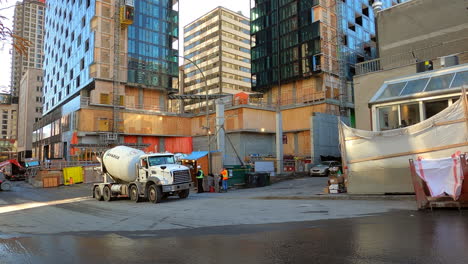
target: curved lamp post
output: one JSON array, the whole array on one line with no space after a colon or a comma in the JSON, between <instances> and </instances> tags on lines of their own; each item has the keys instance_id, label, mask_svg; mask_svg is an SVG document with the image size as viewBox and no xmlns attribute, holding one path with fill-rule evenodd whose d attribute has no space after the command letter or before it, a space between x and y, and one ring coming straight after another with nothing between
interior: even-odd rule
<instances>
[{"instance_id":1,"label":"curved lamp post","mask_svg":"<svg viewBox=\"0 0 468 264\"><path fill-rule=\"evenodd\" d=\"M206 94L205 92L206 108L206 127L204 127L207 131L208 154L208 173L211 173L211 156L210 137L210 133L209 126L210 128L209 121L209 103L208 105L209 100L208 87L206 78L203 72L202 71L195 62L192 61L192 60L180 55L173 55L182 58L188 61L195 66L202 76L205 84Z\"/></svg>"}]
</instances>

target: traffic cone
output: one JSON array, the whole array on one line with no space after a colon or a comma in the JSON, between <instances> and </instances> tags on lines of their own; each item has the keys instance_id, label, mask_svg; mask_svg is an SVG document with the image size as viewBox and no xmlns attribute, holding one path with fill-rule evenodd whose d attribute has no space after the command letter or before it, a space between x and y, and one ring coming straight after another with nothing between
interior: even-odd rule
<instances>
[{"instance_id":1,"label":"traffic cone","mask_svg":"<svg viewBox=\"0 0 468 264\"><path fill-rule=\"evenodd\" d=\"M215 191L214 187L212 186L210 186L209 191L210 193L214 193Z\"/></svg>"},{"instance_id":2,"label":"traffic cone","mask_svg":"<svg viewBox=\"0 0 468 264\"><path fill-rule=\"evenodd\" d=\"M73 177L70 177L69 180L69 184L72 185L74 184Z\"/></svg>"}]
</instances>

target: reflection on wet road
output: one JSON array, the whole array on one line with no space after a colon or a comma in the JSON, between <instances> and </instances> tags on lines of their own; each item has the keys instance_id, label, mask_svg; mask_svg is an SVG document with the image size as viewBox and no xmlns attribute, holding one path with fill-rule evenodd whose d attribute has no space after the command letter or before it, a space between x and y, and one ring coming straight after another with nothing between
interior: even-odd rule
<instances>
[{"instance_id":1,"label":"reflection on wet road","mask_svg":"<svg viewBox=\"0 0 468 264\"><path fill-rule=\"evenodd\" d=\"M403 211L359 218L259 225L247 225L171 230L108 233L104 232L68 233L49 235L6 237L0 237L0 263L147 263L332 263L372 264L391 263L468 263L468 211L446 211L424 212Z\"/></svg>"}]
</instances>

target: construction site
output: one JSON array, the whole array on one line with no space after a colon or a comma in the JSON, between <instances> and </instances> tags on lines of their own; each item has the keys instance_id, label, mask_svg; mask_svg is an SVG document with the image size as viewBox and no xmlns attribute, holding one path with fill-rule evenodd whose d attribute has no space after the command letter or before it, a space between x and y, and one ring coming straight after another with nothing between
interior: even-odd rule
<instances>
[{"instance_id":1,"label":"construction site","mask_svg":"<svg viewBox=\"0 0 468 264\"><path fill-rule=\"evenodd\" d=\"M310 57L309 54L316 53L313 65L308 63L313 60L302 60L300 79L281 77L280 87L273 83L270 89L263 94L263 99L256 96L214 94L209 96L177 94L177 79L168 80L169 89L161 90L155 89L139 79L132 80L126 72L131 71L128 39L129 27L133 22L118 15L121 8L97 1L96 12L103 15L93 19L90 26L95 30L94 51L95 63L88 68L92 81L66 104L47 113L34 127L32 157L46 163L93 162L97 156L110 147L121 144L141 149L147 152L167 152L189 154L195 151L216 151L222 153L223 165L244 165L265 159L283 165L279 173L306 170L306 164L320 161L320 156L339 156L337 124L339 115L348 123L352 107L347 80L343 68L345 61L337 47L341 34L337 23L339 8L334 1L309 2L309 8L313 7L315 18L312 35L306 42L312 46L303 45L295 47L296 52L302 48L301 57ZM184 113L179 106L185 101L195 100L201 101L210 100L218 103L209 103L207 108L201 107L199 113ZM277 112L282 114L281 144L284 151L278 156L276 149L278 139ZM219 135L222 131L225 143L220 145ZM216 111L216 104L222 105L223 112ZM178 42L177 37L172 35L171 42ZM253 34L252 45L254 52L256 47ZM116 19L105 19L115 13ZM110 49L111 42L116 49ZM178 9L177 2L172 8ZM122 65L117 68L112 65Z\"/></svg>"}]
</instances>

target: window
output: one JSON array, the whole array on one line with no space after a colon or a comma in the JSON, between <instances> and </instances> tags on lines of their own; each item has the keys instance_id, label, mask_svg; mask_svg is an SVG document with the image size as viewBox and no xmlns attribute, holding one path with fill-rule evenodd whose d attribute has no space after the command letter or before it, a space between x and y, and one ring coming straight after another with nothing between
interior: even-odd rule
<instances>
[{"instance_id":1,"label":"window","mask_svg":"<svg viewBox=\"0 0 468 264\"><path fill-rule=\"evenodd\" d=\"M460 72L456 73L456 75L451 86L451 88L460 87L464 85L468 85L468 71L463 71L465 72Z\"/></svg>"},{"instance_id":2,"label":"window","mask_svg":"<svg viewBox=\"0 0 468 264\"><path fill-rule=\"evenodd\" d=\"M100 104L109 104L109 94L107 94L101 93L100 96Z\"/></svg>"},{"instance_id":3,"label":"window","mask_svg":"<svg viewBox=\"0 0 468 264\"><path fill-rule=\"evenodd\" d=\"M378 119L379 127L380 131L398 128L399 124L398 111L398 106L390 106L386 107L382 107L378 108Z\"/></svg>"},{"instance_id":4,"label":"window","mask_svg":"<svg viewBox=\"0 0 468 264\"><path fill-rule=\"evenodd\" d=\"M83 70L84 68L85 63L84 62L84 58L82 58L80 62L80 69Z\"/></svg>"},{"instance_id":5,"label":"window","mask_svg":"<svg viewBox=\"0 0 468 264\"><path fill-rule=\"evenodd\" d=\"M431 117L448 107L448 100L441 100L443 101L439 101L425 102L424 104L425 112L425 116L426 118L430 118Z\"/></svg>"},{"instance_id":6,"label":"window","mask_svg":"<svg viewBox=\"0 0 468 264\"><path fill-rule=\"evenodd\" d=\"M82 27L85 27L86 23L86 15L82 17L81 24Z\"/></svg>"},{"instance_id":7,"label":"window","mask_svg":"<svg viewBox=\"0 0 468 264\"><path fill-rule=\"evenodd\" d=\"M402 82L404 83L399 83L391 84L387 85L387 86L383 92L379 97L378 99L384 99L392 97L398 96L403 88L405 87L406 83L407 82Z\"/></svg>"},{"instance_id":8,"label":"window","mask_svg":"<svg viewBox=\"0 0 468 264\"><path fill-rule=\"evenodd\" d=\"M452 80L454 76L453 72L452 74L448 74L435 77L432 77L427 86L425 90L425 92L433 91L438 90L448 89Z\"/></svg>"},{"instance_id":9,"label":"window","mask_svg":"<svg viewBox=\"0 0 468 264\"><path fill-rule=\"evenodd\" d=\"M428 78L424 78L426 79L413 80L408 82L405 87L402 91L400 95L400 96L409 95L417 93L422 92L426 85L428 80Z\"/></svg>"},{"instance_id":10,"label":"window","mask_svg":"<svg viewBox=\"0 0 468 264\"><path fill-rule=\"evenodd\" d=\"M89 50L89 40L90 39L86 40L85 45L85 52Z\"/></svg>"},{"instance_id":11,"label":"window","mask_svg":"<svg viewBox=\"0 0 468 264\"><path fill-rule=\"evenodd\" d=\"M420 122L419 102L415 104L407 104L401 105L400 111L401 113L401 126L403 127L413 125Z\"/></svg>"}]
</instances>

